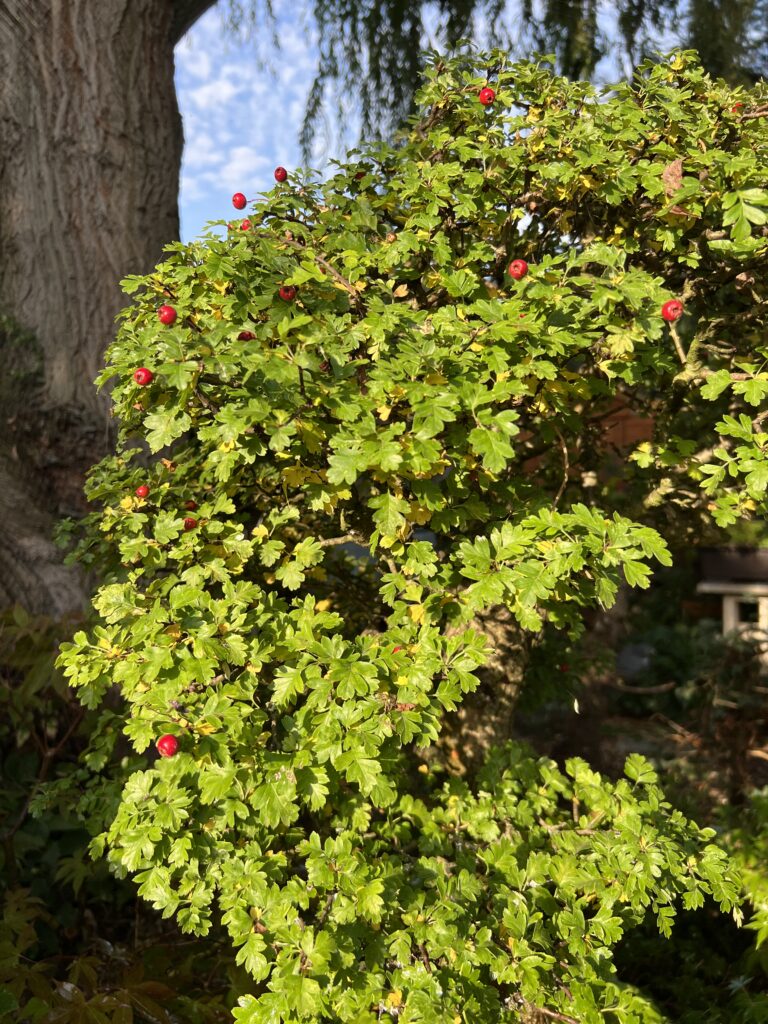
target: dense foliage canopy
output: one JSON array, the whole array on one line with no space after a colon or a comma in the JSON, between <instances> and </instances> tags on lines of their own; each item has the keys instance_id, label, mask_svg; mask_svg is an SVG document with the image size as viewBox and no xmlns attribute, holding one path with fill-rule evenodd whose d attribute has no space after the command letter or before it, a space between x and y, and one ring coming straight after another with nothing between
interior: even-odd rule
<instances>
[{"instance_id":1,"label":"dense foliage canopy","mask_svg":"<svg viewBox=\"0 0 768 1024\"><path fill-rule=\"evenodd\" d=\"M605 92L555 76L546 62L512 64L498 52L432 61L416 118L400 145L354 152L325 182L294 172L218 236L171 247L155 273L125 282L137 299L125 312L101 382L113 380L120 448L92 471L87 493L95 506L75 553L105 580L93 600L97 624L64 646L60 661L87 706L105 705L88 757L98 769L120 730L148 763L125 778L91 779L80 805L115 873L135 875L143 896L187 931L205 933L219 913L255 983L235 1014L241 1022L519 1020L538 1007L562 1021L653 1020L646 1000L615 977L611 950L622 934L650 913L667 935L678 904L698 908L707 896L738 915L739 883L712 837L665 803L650 765L633 755L622 780L609 783L576 758L561 769L511 746L493 753L475 781L453 780L430 751L444 720L474 688L489 645L476 617L504 606L535 639L545 627L576 638L586 611L611 605L621 584L642 587L686 531L764 513L768 467L760 409L765 398L768 188L765 86L740 94L708 78L689 52L641 67L633 81ZM602 424L620 407L648 415L655 436L620 460Z\"/></svg>"}]
</instances>

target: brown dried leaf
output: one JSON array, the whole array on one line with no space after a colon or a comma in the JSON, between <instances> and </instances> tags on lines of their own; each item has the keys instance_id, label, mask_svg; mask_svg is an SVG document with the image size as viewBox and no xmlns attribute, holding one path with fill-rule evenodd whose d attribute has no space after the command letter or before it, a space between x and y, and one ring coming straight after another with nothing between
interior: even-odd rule
<instances>
[{"instance_id":1,"label":"brown dried leaf","mask_svg":"<svg viewBox=\"0 0 768 1024\"><path fill-rule=\"evenodd\" d=\"M661 176L664 184L665 192L668 197L673 195L680 187L682 182L683 162L680 157L664 168Z\"/></svg>"}]
</instances>

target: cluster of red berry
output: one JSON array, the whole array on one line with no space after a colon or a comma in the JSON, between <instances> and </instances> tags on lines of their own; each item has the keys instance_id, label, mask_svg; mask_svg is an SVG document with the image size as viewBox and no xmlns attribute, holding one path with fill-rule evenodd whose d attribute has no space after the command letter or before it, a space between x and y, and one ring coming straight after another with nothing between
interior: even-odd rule
<instances>
[{"instance_id":1,"label":"cluster of red berry","mask_svg":"<svg viewBox=\"0 0 768 1024\"><path fill-rule=\"evenodd\" d=\"M146 484L142 484L135 488L135 494L140 500L145 500L149 497L150 491L150 487ZM189 531L196 528L198 524L196 519L192 517L185 517L183 521L183 526L184 530ZM195 501L191 499L185 502L185 509L188 511L195 511L198 507ZM148 373L151 371L145 371Z\"/></svg>"}]
</instances>

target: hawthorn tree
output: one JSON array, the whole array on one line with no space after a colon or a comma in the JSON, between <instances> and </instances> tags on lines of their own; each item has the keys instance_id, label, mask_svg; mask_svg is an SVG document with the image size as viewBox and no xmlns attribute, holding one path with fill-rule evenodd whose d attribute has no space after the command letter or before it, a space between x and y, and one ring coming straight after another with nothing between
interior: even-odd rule
<instances>
[{"instance_id":1,"label":"hawthorn tree","mask_svg":"<svg viewBox=\"0 0 768 1024\"><path fill-rule=\"evenodd\" d=\"M136 752L85 788L80 813L100 832L92 845L159 910L199 935L219 916L254 983L234 1015L245 1024L309 1021L492 1022L542 1015L565 1022L657 1021L652 1005L614 975L611 951L621 936L649 914L668 935L677 907L698 908L708 896L738 916L739 883L711 837L664 802L651 766L633 754L620 781L608 782L576 758L561 769L512 745L494 751L474 780L451 779L432 749L445 720L473 690L489 649L477 616L506 608L536 643L544 627L577 638L587 610L611 605L621 584L646 588L655 563L670 564L669 544L708 517L721 524L766 512L766 299L768 295L768 89L736 93L707 76L690 52L640 67L632 81L603 92L557 76L545 62L515 64L496 52L433 60L418 99L420 112L400 144L356 151L324 181L295 171L230 223L225 236L169 246L154 273L124 281L133 296L99 382L112 382L119 448L91 472L87 495L97 509L85 521L74 554L104 580L92 603L96 623L63 647L60 663L86 705L105 708L84 763L100 770L120 731ZM656 435L627 461L612 464L603 421L620 406L650 413Z\"/></svg>"},{"instance_id":2,"label":"hawthorn tree","mask_svg":"<svg viewBox=\"0 0 768 1024\"><path fill-rule=\"evenodd\" d=\"M6 0L0 6L0 49L5 63L0 93L0 345L5 369L0 385L0 509L4 526L0 539L0 608L18 602L31 611L57 615L83 605L83 583L64 571L49 538L53 520L81 509L81 477L87 467L110 447L109 422L104 404L91 388L121 304L119 281L127 273L146 273L160 258L163 245L179 236L177 200L183 135L174 88L174 46L215 0L112 0L76 5L50 0ZM597 0L565 4L548 0L543 5L518 4L514 45L553 50L567 75L590 75L600 57L620 44L632 54L652 45L653 34L673 21L684 37L694 38L716 70L737 82L765 67L764 0L726 0L688 5L668 0L621 0L616 37L606 32ZM317 76L309 101L302 137L307 140L330 85L353 77L368 129L388 128L411 108L413 88L421 68L422 20L425 5L396 0L356 0L352 4L313 0L305 6L317 24L322 44ZM472 31L475 5L471 0L440 0L436 6L447 47ZM232 29L251 24L249 15L263 15L268 4L227 0ZM492 31L501 26L508 2L497 0L482 10Z\"/></svg>"}]
</instances>

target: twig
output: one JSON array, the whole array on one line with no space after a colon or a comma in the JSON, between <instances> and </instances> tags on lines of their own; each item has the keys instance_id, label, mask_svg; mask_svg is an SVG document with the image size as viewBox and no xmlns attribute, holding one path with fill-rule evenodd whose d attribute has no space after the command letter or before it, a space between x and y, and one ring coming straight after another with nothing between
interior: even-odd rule
<instances>
[{"instance_id":1,"label":"twig","mask_svg":"<svg viewBox=\"0 0 768 1024\"><path fill-rule=\"evenodd\" d=\"M673 326L670 331L677 353L681 363L684 368L687 364L687 357L676 331Z\"/></svg>"},{"instance_id":2,"label":"twig","mask_svg":"<svg viewBox=\"0 0 768 1024\"><path fill-rule=\"evenodd\" d=\"M428 953L424 944L421 944L418 948L421 955L422 961L428 973L432 974L431 962Z\"/></svg>"},{"instance_id":3,"label":"twig","mask_svg":"<svg viewBox=\"0 0 768 1024\"><path fill-rule=\"evenodd\" d=\"M28 814L30 805L40 786L46 779L52 762L81 722L85 712L84 708L80 707L77 713L62 737L54 747L49 748L44 752L41 765L35 782L27 797L15 824L0 837L0 841L7 842L13 838L24 822Z\"/></svg>"},{"instance_id":4,"label":"twig","mask_svg":"<svg viewBox=\"0 0 768 1024\"><path fill-rule=\"evenodd\" d=\"M205 395L199 388L195 388L195 393L203 405L215 413L219 412L219 407Z\"/></svg>"},{"instance_id":5,"label":"twig","mask_svg":"<svg viewBox=\"0 0 768 1024\"><path fill-rule=\"evenodd\" d=\"M568 449L564 439L559 429L555 428L555 431L559 440L563 454L563 477L559 488L554 500L554 505L557 506L563 494L568 482L570 466Z\"/></svg>"},{"instance_id":6,"label":"twig","mask_svg":"<svg viewBox=\"0 0 768 1024\"><path fill-rule=\"evenodd\" d=\"M328 895L325 906L318 919L317 924L318 929L321 929L324 925L328 917L331 910L337 894L337 892L335 891Z\"/></svg>"},{"instance_id":7,"label":"twig","mask_svg":"<svg viewBox=\"0 0 768 1024\"><path fill-rule=\"evenodd\" d=\"M528 1009L536 1013L538 1013L551 1019L559 1021L563 1024L578 1024L577 1020L569 1016L537 1006L527 1001L524 1003Z\"/></svg>"},{"instance_id":8,"label":"twig","mask_svg":"<svg viewBox=\"0 0 768 1024\"><path fill-rule=\"evenodd\" d=\"M340 545L346 543L355 543L360 544L362 538L358 534L352 533L348 533L341 536L329 538L323 538L319 540L320 547L328 547Z\"/></svg>"},{"instance_id":9,"label":"twig","mask_svg":"<svg viewBox=\"0 0 768 1024\"><path fill-rule=\"evenodd\" d=\"M363 305L361 297L359 293L352 283L341 274L325 259L314 251L311 254L318 265L322 267L349 293L358 309L362 309ZM302 251L307 251L307 244L296 240L283 238L282 242Z\"/></svg>"}]
</instances>

